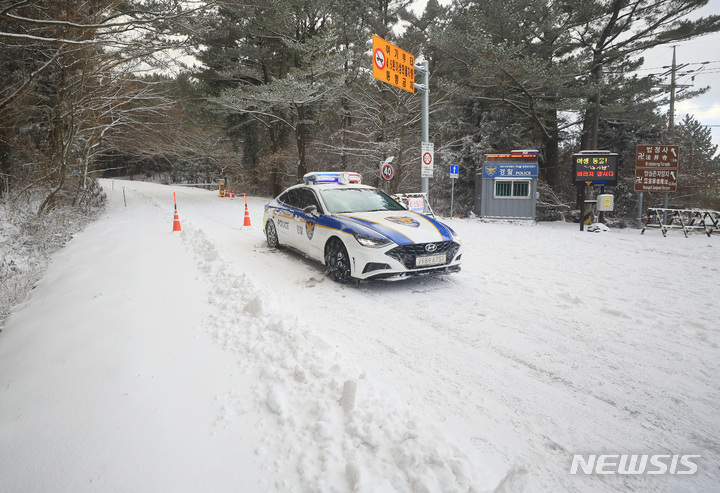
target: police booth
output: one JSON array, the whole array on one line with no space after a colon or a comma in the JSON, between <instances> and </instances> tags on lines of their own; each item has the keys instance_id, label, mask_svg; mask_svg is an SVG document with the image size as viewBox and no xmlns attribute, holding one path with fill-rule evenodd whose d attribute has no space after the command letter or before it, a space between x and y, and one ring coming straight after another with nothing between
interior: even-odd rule
<instances>
[{"instance_id":1,"label":"police booth","mask_svg":"<svg viewBox=\"0 0 720 493\"><path fill-rule=\"evenodd\" d=\"M476 173L475 188L475 213L484 218L501 219L513 219L534 220L537 200L538 164L538 150L515 150L507 154L486 154L481 173Z\"/></svg>"}]
</instances>

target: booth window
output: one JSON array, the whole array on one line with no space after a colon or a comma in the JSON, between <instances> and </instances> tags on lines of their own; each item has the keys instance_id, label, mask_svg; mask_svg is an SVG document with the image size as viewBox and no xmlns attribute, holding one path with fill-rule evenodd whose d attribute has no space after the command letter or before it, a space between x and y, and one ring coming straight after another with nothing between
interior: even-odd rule
<instances>
[{"instance_id":1,"label":"booth window","mask_svg":"<svg viewBox=\"0 0 720 493\"><path fill-rule=\"evenodd\" d=\"M530 180L495 180L495 198L530 198Z\"/></svg>"}]
</instances>

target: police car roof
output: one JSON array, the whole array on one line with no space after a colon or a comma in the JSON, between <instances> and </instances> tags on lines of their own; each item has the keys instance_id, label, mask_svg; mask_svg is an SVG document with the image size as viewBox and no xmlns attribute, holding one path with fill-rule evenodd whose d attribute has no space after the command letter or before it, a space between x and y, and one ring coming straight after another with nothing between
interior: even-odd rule
<instances>
[{"instance_id":1,"label":"police car roof","mask_svg":"<svg viewBox=\"0 0 720 493\"><path fill-rule=\"evenodd\" d=\"M369 186L369 185L353 183L348 184L330 183L319 183L315 184L311 183L301 183L288 188L288 189L301 188L311 188L317 190L344 189L375 189L376 187Z\"/></svg>"}]
</instances>

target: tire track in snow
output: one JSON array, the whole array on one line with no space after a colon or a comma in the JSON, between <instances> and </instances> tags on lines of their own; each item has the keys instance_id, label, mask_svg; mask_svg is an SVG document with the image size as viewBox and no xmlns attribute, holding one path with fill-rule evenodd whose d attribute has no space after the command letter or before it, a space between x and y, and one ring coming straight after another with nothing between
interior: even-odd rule
<instances>
[{"instance_id":1,"label":"tire track in snow","mask_svg":"<svg viewBox=\"0 0 720 493\"><path fill-rule=\"evenodd\" d=\"M213 313L201 328L226 350L235 354L240 374L252 381L252 396L242 396L232 392L218 398L217 428L243 425L243 416L253 410L261 417L255 425L264 432L262 443L257 444L255 453L268 475L264 487L285 491L375 491L386 489L401 491L477 491L480 468L455 446L447 442L434 427L402 405L391 390L384 388L359 369L349 367L335 349L316 337L294 316L285 313L273 295L258 288L252 277L234 269L201 230L185 219L180 236L194 256L204 281L212 286L208 302L213 308ZM514 471L516 484L522 484L523 472ZM285 451L282 457L274 454L277 450Z\"/></svg>"}]
</instances>

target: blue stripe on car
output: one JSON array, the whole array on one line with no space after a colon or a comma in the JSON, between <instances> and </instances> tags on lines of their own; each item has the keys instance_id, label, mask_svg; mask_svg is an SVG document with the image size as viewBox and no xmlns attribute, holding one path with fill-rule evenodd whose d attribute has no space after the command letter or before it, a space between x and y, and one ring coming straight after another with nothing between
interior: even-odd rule
<instances>
[{"instance_id":1,"label":"blue stripe on car","mask_svg":"<svg viewBox=\"0 0 720 493\"><path fill-rule=\"evenodd\" d=\"M398 245L406 245L415 243L412 239L398 231L383 224L377 222L354 216L343 214L330 216L322 215L316 219L317 225L325 228L339 231L347 234L358 233L373 236L382 236L386 237ZM419 220L425 220L431 223L438 231L443 241L452 241L452 236L449 227L428 216L408 211L410 215L417 216ZM297 209L276 203L272 204L268 204L268 208L274 208L282 214L294 215Z\"/></svg>"},{"instance_id":2,"label":"blue stripe on car","mask_svg":"<svg viewBox=\"0 0 720 493\"><path fill-rule=\"evenodd\" d=\"M450 228L431 217L427 216L423 214L415 213L418 216L426 220L432 224L438 231L442 237L443 241L451 241L453 240Z\"/></svg>"},{"instance_id":3,"label":"blue stripe on car","mask_svg":"<svg viewBox=\"0 0 720 493\"><path fill-rule=\"evenodd\" d=\"M399 245L415 244L415 242L405 235L394 229L382 224L366 219L348 215L342 214L343 218L367 227L377 233L379 233Z\"/></svg>"}]
</instances>

